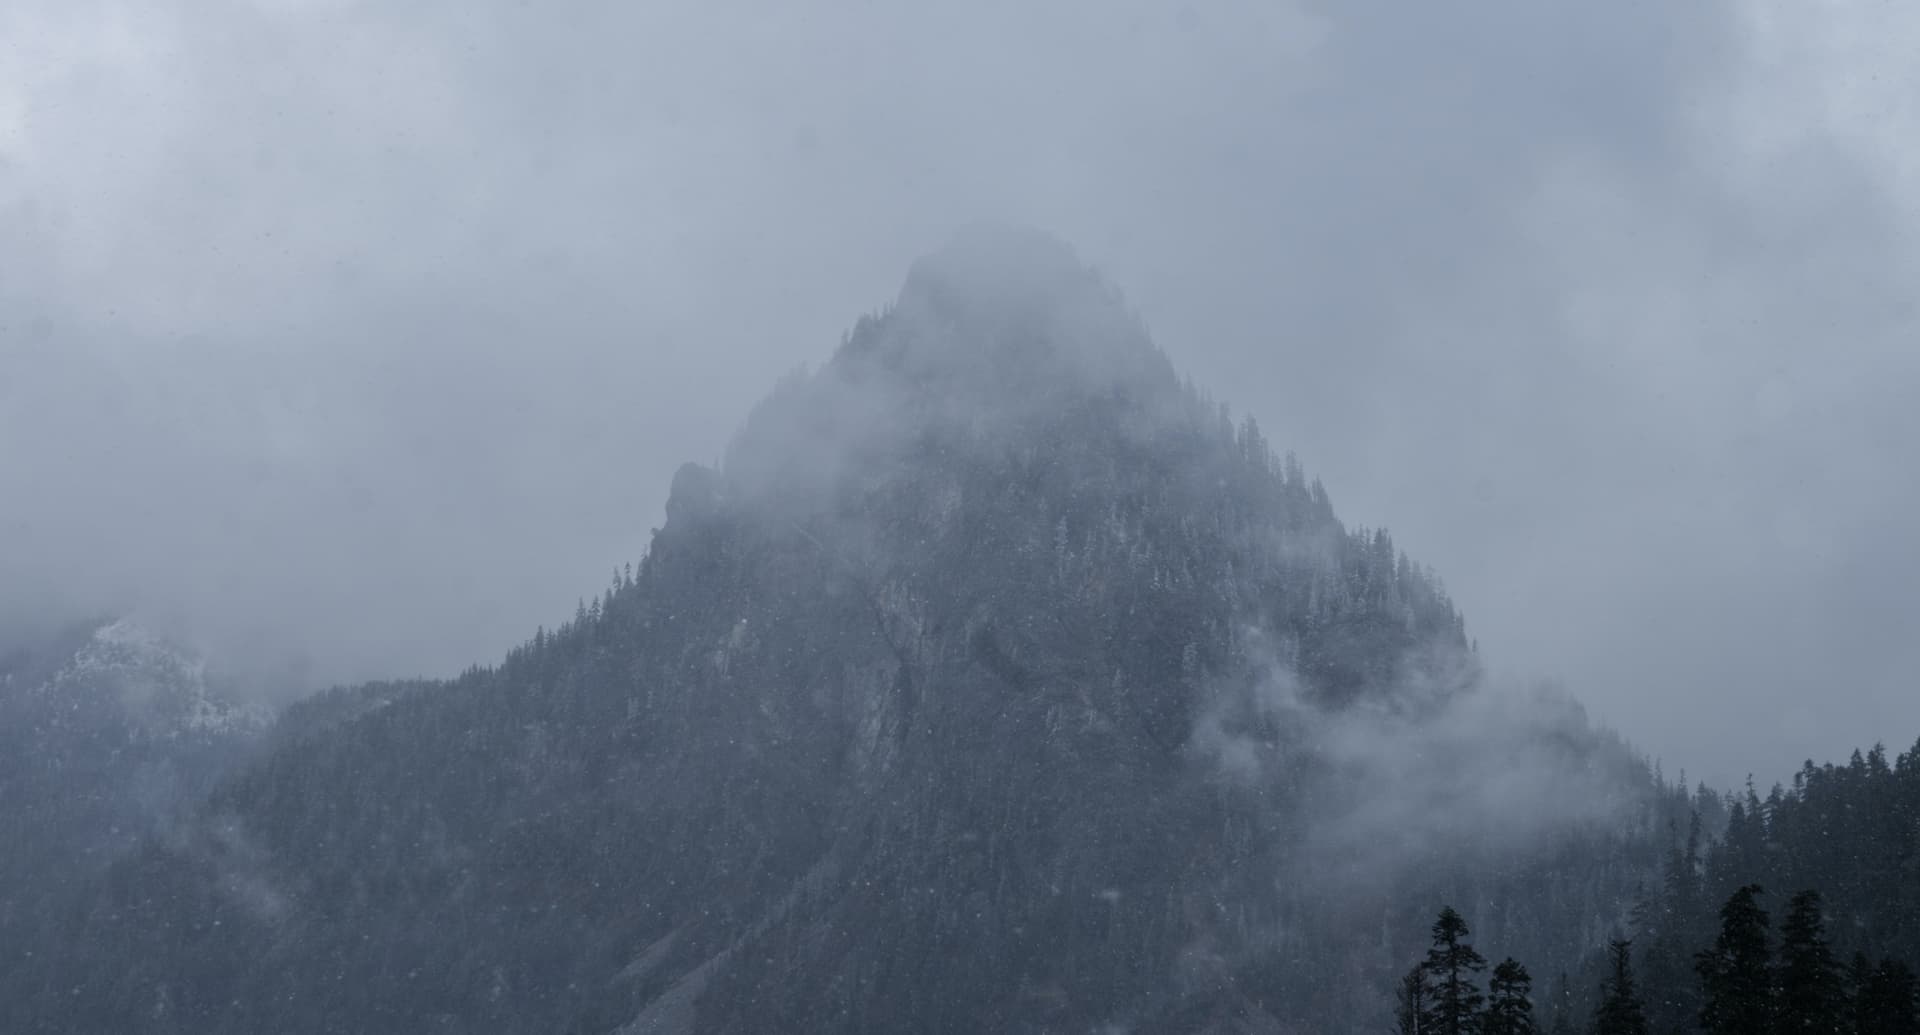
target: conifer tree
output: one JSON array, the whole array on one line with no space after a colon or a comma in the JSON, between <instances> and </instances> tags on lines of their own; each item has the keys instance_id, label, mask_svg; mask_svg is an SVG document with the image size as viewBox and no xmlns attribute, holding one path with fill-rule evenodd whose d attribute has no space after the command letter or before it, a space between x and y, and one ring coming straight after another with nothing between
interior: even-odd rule
<instances>
[{"instance_id":1,"label":"conifer tree","mask_svg":"<svg viewBox=\"0 0 1920 1035\"><path fill-rule=\"evenodd\" d=\"M1631 961L1631 941L1615 939L1609 945L1610 973L1601 985L1601 1001L1596 1009L1593 1030L1596 1035L1648 1035L1649 1028L1634 980Z\"/></svg>"},{"instance_id":2,"label":"conifer tree","mask_svg":"<svg viewBox=\"0 0 1920 1035\"><path fill-rule=\"evenodd\" d=\"M1702 1028L1714 1035L1754 1035L1771 1031L1774 1014L1774 999L1768 942L1769 917L1756 900L1765 891L1757 884L1740 887L1721 909L1721 929L1713 947L1696 955L1696 970L1701 979L1704 1001L1700 1017Z\"/></svg>"},{"instance_id":3,"label":"conifer tree","mask_svg":"<svg viewBox=\"0 0 1920 1035\"><path fill-rule=\"evenodd\" d=\"M1844 1013L1845 997L1839 969L1824 933L1820 895L1814 890L1803 890L1792 897L1783 927L1777 982L1778 1011L1777 1030L1784 1035L1797 1035L1804 1032L1831 1032Z\"/></svg>"},{"instance_id":4,"label":"conifer tree","mask_svg":"<svg viewBox=\"0 0 1920 1035\"><path fill-rule=\"evenodd\" d=\"M1525 967L1509 957L1494 967L1489 983L1487 1009L1481 1030L1484 1035L1539 1035L1540 1029L1534 1017L1531 997L1531 979Z\"/></svg>"},{"instance_id":5,"label":"conifer tree","mask_svg":"<svg viewBox=\"0 0 1920 1035\"><path fill-rule=\"evenodd\" d=\"M1425 1015L1429 1005L1429 994L1424 967L1416 964L1401 980L1397 988L1395 1018L1397 1035L1423 1035Z\"/></svg>"},{"instance_id":6,"label":"conifer tree","mask_svg":"<svg viewBox=\"0 0 1920 1035\"><path fill-rule=\"evenodd\" d=\"M1693 916L1701 886L1700 872L1701 866L1702 827L1700 813L1696 807L1691 813L1687 835L1683 847L1677 843L1670 848L1664 877L1668 909L1671 915L1684 918Z\"/></svg>"},{"instance_id":7,"label":"conifer tree","mask_svg":"<svg viewBox=\"0 0 1920 1035\"><path fill-rule=\"evenodd\" d=\"M1475 1035L1478 1031L1484 997L1473 976L1486 967L1486 961L1465 939L1470 932L1462 917L1450 907L1444 907L1432 928L1433 943L1423 967L1430 980L1429 1006L1424 1017L1423 1035Z\"/></svg>"}]
</instances>

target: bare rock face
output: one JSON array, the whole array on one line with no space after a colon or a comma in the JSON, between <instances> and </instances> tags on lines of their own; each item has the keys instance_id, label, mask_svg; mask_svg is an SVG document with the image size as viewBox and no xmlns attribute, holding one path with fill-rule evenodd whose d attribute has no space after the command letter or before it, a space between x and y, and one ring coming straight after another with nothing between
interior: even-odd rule
<instances>
[{"instance_id":1,"label":"bare rock face","mask_svg":"<svg viewBox=\"0 0 1920 1035\"><path fill-rule=\"evenodd\" d=\"M666 511L669 521L689 522L701 520L719 508L722 479L717 472L696 463L685 463L677 470L672 481Z\"/></svg>"}]
</instances>

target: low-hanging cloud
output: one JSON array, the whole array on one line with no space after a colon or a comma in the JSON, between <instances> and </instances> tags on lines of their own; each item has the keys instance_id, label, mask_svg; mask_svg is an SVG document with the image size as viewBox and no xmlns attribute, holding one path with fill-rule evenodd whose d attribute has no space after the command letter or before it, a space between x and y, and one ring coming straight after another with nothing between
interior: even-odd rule
<instances>
[{"instance_id":1,"label":"low-hanging cloud","mask_svg":"<svg viewBox=\"0 0 1920 1035\"><path fill-rule=\"evenodd\" d=\"M1267 633L1248 628L1241 637L1260 677L1237 688L1219 687L1196 721L1191 749L1218 779L1249 789L1288 787L1306 830L1288 879L1318 887L1329 901L1373 900L1423 867L1472 859L1483 868L1537 855L1595 831L1621 831L1645 816L1654 786L1646 762L1612 732L1595 727L1584 709L1558 686L1447 679L1445 688L1404 681L1378 702L1329 708L1305 690Z\"/></svg>"}]
</instances>

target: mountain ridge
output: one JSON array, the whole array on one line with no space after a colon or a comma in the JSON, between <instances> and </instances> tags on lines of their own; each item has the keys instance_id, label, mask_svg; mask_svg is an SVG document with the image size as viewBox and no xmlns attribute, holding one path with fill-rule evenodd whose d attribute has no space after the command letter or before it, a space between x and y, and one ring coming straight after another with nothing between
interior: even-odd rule
<instances>
[{"instance_id":1,"label":"mountain ridge","mask_svg":"<svg viewBox=\"0 0 1920 1035\"><path fill-rule=\"evenodd\" d=\"M1353 939L1346 925L1425 913L1428 894L1545 878L1524 868L1483 878L1444 860L1476 857L1481 830L1435 831L1331 903L1324 866L1365 864L1367 839L1368 801L1433 775L1383 765L1374 739L1413 759L1475 751L1538 726L1564 729L1565 745L1499 756L1569 774L1561 789L1617 791L1604 813L1541 827L1585 897L1540 898L1542 915L1580 914L1583 932L1625 911L1628 885L1654 850L1642 833L1594 842L1585 831L1651 828L1657 789L1630 753L1557 711L1504 719L1495 707L1443 721L1481 680L1463 620L1435 578L1401 554L1385 532L1345 529L1318 483L1178 377L1111 288L1057 246L1017 234L974 235L916 267L893 308L860 321L825 367L788 380L750 416L719 470L683 465L647 554L567 623L452 681L345 691L297 718L301 730L216 789L191 830L117 867L42 980L85 990L80 1002L27 993L19 1000L64 1025L173 1031L310 1030L829 1031L1310 1030L1374 1014L1399 938ZM1472 775L1440 786L1434 807L1464 809L1481 790ZM1492 931L1535 938L1521 918Z\"/></svg>"}]
</instances>

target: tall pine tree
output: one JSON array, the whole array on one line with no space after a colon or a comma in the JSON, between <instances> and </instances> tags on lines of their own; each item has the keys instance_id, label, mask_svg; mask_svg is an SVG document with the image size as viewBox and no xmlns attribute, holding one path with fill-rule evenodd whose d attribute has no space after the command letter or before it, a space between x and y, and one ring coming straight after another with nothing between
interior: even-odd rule
<instances>
[{"instance_id":1,"label":"tall pine tree","mask_svg":"<svg viewBox=\"0 0 1920 1035\"><path fill-rule=\"evenodd\" d=\"M1424 966L1416 965L1401 979L1396 992L1396 1007L1395 1014L1397 1035L1423 1035L1429 995Z\"/></svg>"},{"instance_id":2,"label":"tall pine tree","mask_svg":"<svg viewBox=\"0 0 1920 1035\"><path fill-rule=\"evenodd\" d=\"M1736 890L1721 909L1721 930L1712 948L1698 953L1695 968L1701 979L1704 1001L1700 1017L1701 1028L1714 1035L1760 1035L1771 1030L1775 1012L1772 975L1768 942L1769 916L1756 900L1765 891L1758 885L1749 884Z\"/></svg>"},{"instance_id":3,"label":"tall pine tree","mask_svg":"<svg viewBox=\"0 0 1920 1035\"><path fill-rule=\"evenodd\" d=\"M1423 1035L1476 1035L1484 998L1473 976L1486 967L1486 961L1466 940L1469 930L1462 917L1450 907L1445 907L1432 927L1433 942L1423 966L1430 983L1429 1005L1424 1018Z\"/></svg>"},{"instance_id":4,"label":"tall pine tree","mask_svg":"<svg viewBox=\"0 0 1920 1035\"><path fill-rule=\"evenodd\" d=\"M1691 965L1694 951L1712 935L1704 899L1702 847L1704 834L1700 808L1694 805L1684 840L1676 836L1668 851L1657 907L1635 927L1636 971L1650 1028L1663 1031L1692 1030L1700 1009L1697 981Z\"/></svg>"},{"instance_id":5,"label":"tall pine tree","mask_svg":"<svg viewBox=\"0 0 1920 1035\"><path fill-rule=\"evenodd\" d=\"M1525 967L1509 957L1494 967L1489 983L1487 1007L1481 1030L1484 1035L1539 1035L1540 1029L1534 1017L1531 997L1531 979Z\"/></svg>"},{"instance_id":6,"label":"tall pine tree","mask_svg":"<svg viewBox=\"0 0 1920 1035\"><path fill-rule=\"evenodd\" d=\"M1631 941L1615 939L1609 945L1610 971L1601 988L1601 1000L1595 1012L1593 1030L1596 1035L1648 1035L1649 1029L1635 983L1631 960Z\"/></svg>"},{"instance_id":7,"label":"tall pine tree","mask_svg":"<svg viewBox=\"0 0 1920 1035\"><path fill-rule=\"evenodd\" d=\"M1839 967L1824 933L1820 894L1806 889L1793 896L1783 925L1777 981L1777 1031L1783 1035L1798 1035L1809 1032L1832 1032L1845 1011L1846 998Z\"/></svg>"}]
</instances>

